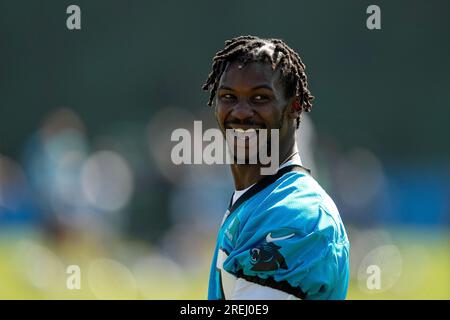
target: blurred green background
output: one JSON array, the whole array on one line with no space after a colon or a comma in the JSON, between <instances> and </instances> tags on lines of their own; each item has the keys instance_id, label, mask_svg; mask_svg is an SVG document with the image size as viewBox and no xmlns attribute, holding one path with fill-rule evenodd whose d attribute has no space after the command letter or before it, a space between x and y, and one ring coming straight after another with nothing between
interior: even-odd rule
<instances>
[{"instance_id":1,"label":"blurred green background","mask_svg":"<svg viewBox=\"0 0 450 320\"><path fill-rule=\"evenodd\" d=\"M450 150L448 146L450 107L450 3L446 1L229 1L225 2L209 1L46 1L0 0L0 298L50 299L83 298L204 299L215 236L233 188L227 166L175 166L170 163L170 134L175 127L192 129L194 120L203 120L203 129L216 126L212 111L206 106L207 94L199 89L210 70L212 57L230 37L249 34L285 40L303 58L315 104L299 130L302 159L338 205L351 242L351 279L348 299L450 299ZM368 291L366 266L375 263L382 268L382 289ZM81 7L81 30L71 31L66 28L66 8L73 3ZM381 7L381 30L366 29L366 9L371 3ZM67 266L78 265L81 269L81 290L67 290Z\"/></svg>"}]
</instances>

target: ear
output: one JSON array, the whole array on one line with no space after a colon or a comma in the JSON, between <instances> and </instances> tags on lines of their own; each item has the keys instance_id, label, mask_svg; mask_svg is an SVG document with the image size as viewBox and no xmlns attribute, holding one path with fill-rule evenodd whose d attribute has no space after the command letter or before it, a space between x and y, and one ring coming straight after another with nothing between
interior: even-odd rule
<instances>
[{"instance_id":1,"label":"ear","mask_svg":"<svg viewBox=\"0 0 450 320\"><path fill-rule=\"evenodd\" d=\"M299 98L298 97L294 97L290 103L290 110L289 114L292 119L296 119L297 118L301 115L302 111L302 106Z\"/></svg>"}]
</instances>

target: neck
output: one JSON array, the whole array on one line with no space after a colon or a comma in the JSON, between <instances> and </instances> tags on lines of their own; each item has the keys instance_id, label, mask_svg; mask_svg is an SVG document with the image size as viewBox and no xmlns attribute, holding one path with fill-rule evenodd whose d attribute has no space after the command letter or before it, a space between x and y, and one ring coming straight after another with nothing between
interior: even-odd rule
<instances>
[{"instance_id":1,"label":"neck","mask_svg":"<svg viewBox=\"0 0 450 320\"><path fill-rule=\"evenodd\" d=\"M247 188L256 183L264 177L261 173L262 164L231 164L231 169L234 180L236 190L242 190ZM298 151L295 141L284 150L280 150L279 159L280 166L284 162L288 161L290 157Z\"/></svg>"}]
</instances>

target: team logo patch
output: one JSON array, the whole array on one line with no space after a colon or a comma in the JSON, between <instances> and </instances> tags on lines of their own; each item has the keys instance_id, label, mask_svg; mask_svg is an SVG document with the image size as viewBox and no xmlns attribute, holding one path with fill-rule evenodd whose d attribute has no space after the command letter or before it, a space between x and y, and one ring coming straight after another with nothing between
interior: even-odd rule
<instances>
[{"instance_id":1,"label":"team logo patch","mask_svg":"<svg viewBox=\"0 0 450 320\"><path fill-rule=\"evenodd\" d=\"M257 271L273 271L279 269L288 269L287 265L283 256L279 251L282 247L273 242L288 239L294 236L294 233L281 237L273 237L272 233L268 233L265 239L259 244L255 247L250 250L250 261L253 266L250 270Z\"/></svg>"}]
</instances>

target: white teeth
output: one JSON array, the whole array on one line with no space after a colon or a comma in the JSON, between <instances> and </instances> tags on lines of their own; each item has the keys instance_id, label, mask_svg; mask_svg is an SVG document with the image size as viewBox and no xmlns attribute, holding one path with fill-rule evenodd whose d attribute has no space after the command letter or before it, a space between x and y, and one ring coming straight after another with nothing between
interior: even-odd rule
<instances>
[{"instance_id":1,"label":"white teeth","mask_svg":"<svg viewBox=\"0 0 450 320\"><path fill-rule=\"evenodd\" d=\"M238 133L255 133L256 131L257 130L250 128L252 129L243 130L245 129L238 128L233 130Z\"/></svg>"}]
</instances>

